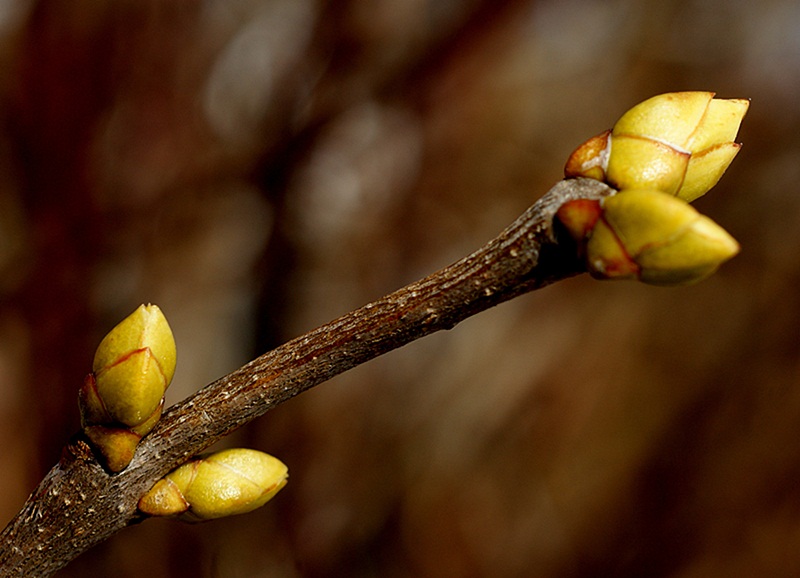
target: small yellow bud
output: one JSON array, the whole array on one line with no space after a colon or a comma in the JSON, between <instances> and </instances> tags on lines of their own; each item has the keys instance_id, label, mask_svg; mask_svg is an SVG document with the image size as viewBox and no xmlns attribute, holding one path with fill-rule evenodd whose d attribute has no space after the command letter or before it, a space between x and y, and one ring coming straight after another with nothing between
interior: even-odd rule
<instances>
[{"instance_id":1,"label":"small yellow bud","mask_svg":"<svg viewBox=\"0 0 800 578\"><path fill-rule=\"evenodd\" d=\"M165 391L174 375L176 360L176 348L171 329L159 308L154 305L142 305L107 334L96 350L93 365L93 372L89 374L79 392L79 403L83 430L111 472L118 472L125 468L132 458L138 441L152 429L160 418L163 406Z\"/></svg>"},{"instance_id":2,"label":"small yellow bud","mask_svg":"<svg viewBox=\"0 0 800 578\"><path fill-rule=\"evenodd\" d=\"M286 484L288 477L287 467L275 457L255 450L236 448L198 457L184 464L160 480L139 501L139 511L152 516L166 516L181 515L186 521L197 521L217 518L249 512L265 504Z\"/></svg>"},{"instance_id":3,"label":"small yellow bud","mask_svg":"<svg viewBox=\"0 0 800 578\"><path fill-rule=\"evenodd\" d=\"M578 241L584 240L583 250L589 272L595 277L605 279L638 279L646 283L658 285L676 285L693 283L710 275L723 263L739 252L739 245L725 230L708 218L700 214L684 201L655 190L626 190L598 201L579 200L566 203L557 211L558 218L566 217L564 225Z\"/></svg>"},{"instance_id":4,"label":"small yellow bud","mask_svg":"<svg viewBox=\"0 0 800 578\"><path fill-rule=\"evenodd\" d=\"M640 188L655 189L691 201L704 194L717 183L738 152L740 145L733 142L750 102L744 99L716 100L713 92L677 92L664 94L651 98L633 107L618 120L613 129L590 139L572 153L565 168L565 176L570 177L582 176L604 181L618 190Z\"/></svg>"}]
</instances>

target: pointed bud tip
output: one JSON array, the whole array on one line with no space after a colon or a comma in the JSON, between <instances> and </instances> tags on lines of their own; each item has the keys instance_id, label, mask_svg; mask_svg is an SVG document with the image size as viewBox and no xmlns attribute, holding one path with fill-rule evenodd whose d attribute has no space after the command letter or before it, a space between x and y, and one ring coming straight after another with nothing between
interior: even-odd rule
<instances>
[{"instance_id":1,"label":"pointed bud tip","mask_svg":"<svg viewBox=\"0 0 800 578\"><path fill-rule=\"evenodd\" d=\"M171 328L158 305L149 304L139 306L136 310L114 327L101 341L96 351L92 369L97 375L121 360L135 350L149 348L161 366L166 377L171 378L174 371L176 355L176 347Z\"/></svg>"}]
</instances>

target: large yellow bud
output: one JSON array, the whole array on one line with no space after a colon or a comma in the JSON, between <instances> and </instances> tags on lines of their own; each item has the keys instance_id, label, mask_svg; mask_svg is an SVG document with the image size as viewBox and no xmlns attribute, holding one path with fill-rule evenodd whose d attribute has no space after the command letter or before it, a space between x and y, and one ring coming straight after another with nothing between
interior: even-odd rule
<instances>
[{"instance_id":1,"label":"large yellow bud","mask_svg":"<svg viewBox=\"0 0 800 578\"><path fill-rule=\"evenodd\" d=\"M742 120L749 108L749 101L742 99L715 99L713 92L675 92L653 97L633 107L622 116L611 130L591 138L575 150L570 157L565 168L566 177L581 176L603 181L617 189L655 189L681 198L690 202L704 194L717 183L740 149L740 145L734 142Z\"/></svg>"},{"instance_id":2,"label":"large yellow bud","mask_svg":"<svg viewBox=\"0 0 800 578\"><path fill-rule=\"evenodd\" d=\"M582 199L565 203L557 213L558 219L578 242L589 272L598 279L636 279L653 285L680 285L693 283L705 278L717 270L720 265L738 253L739 245L725 230L682 200L656 190L623 190L615 195L598 201Z\"/></svg>"}]
</instances>

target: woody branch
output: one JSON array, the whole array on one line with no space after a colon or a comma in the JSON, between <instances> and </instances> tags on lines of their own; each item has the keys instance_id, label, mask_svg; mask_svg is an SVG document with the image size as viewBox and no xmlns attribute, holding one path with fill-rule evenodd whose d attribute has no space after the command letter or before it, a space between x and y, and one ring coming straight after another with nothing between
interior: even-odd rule
<instances>
[{"instance_id":1,"label":"woody branch","mask_svg":"<svg viewBox=\"0 0 800 578\"><path fill-rule=\"evenodd\" d=\"M453 327L462 320L512 298L586 270L571 240L559 240L553 230L553 217L562 203L579 198L599 199L616 191L595 180L579 178L561 181L492 241L458 262L295 339L259 357L167 410L152 432L144 438L127 470L111 475L98 462L85 440L78 435L64 448L62 456L0 535L0 576L44 576L52 574L85 551L121 530L144 519L137 509L138 500L160 477L238 428L298 394L349 369L434 332Z\"/></svg>"}]
</instances>

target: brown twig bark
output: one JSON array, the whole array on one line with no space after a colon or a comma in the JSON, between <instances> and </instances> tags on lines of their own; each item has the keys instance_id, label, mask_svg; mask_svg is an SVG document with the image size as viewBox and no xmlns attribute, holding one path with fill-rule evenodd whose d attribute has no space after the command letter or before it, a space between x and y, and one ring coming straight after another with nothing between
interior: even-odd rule
<instances>
[{"instance_id":1,"label":"brown twig bark","mask_svg":"<svg viewBox=\"0 0 800 578\"><path fill-rule=\"evenodd\" d=\"M560 204L575 198L599 198L615 191L595 180L562 180L497 237L471 255L431 275L295 339L263 355L170 408L153 431L142 441L130 466L119 474L109 475L98 463L80 434L65 447L62 456L0 536L0 576L48 576L94 545L102 542L126 526L143 520L136 507L139 499L161 476L238 428L294 396L353 367L431 333L450 328L470 316L519 295L584 271L571 240L561 241L553 231L553 217Z\"/></svg>"}]
</instances>

